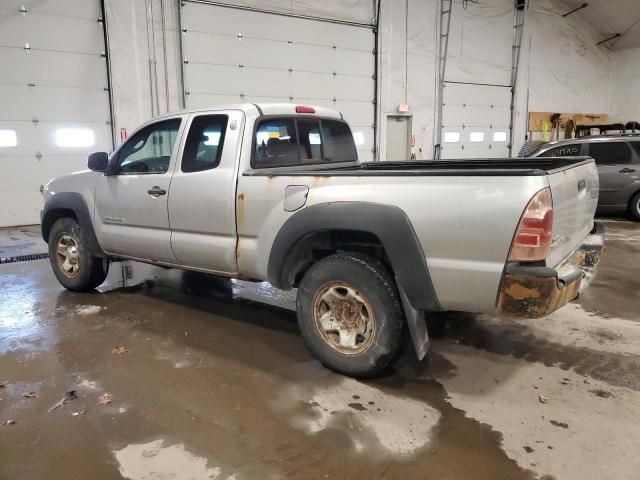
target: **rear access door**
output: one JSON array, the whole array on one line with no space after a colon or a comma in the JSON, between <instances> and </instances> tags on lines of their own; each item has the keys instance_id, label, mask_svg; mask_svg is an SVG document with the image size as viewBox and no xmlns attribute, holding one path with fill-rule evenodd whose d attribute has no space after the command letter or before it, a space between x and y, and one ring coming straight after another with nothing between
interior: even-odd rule
<instances>
[{"instance_id":1,"label":"rear access door","mask_svg":"<svg viewBox=\"0 0 640 480\"><path fill-rule=\"evenodd\" d=\"M180 160L177 164L171 182L168 207L171 230L171 245L178 263L185 266L225 273L237 272L236 251L236 184L237 166L244 127L244 112L230 110L204 114L192 114L188 121L188 133L179 153ZM242 206L242 199L237 200Z\"/></svg>"}]
</instances>

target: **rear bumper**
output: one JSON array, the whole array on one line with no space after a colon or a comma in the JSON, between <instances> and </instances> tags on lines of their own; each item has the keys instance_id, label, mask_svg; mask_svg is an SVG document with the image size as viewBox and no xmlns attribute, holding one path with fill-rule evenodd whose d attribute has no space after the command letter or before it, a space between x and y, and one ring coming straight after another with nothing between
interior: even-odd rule
<instances>
[{"instance_id":1,"label":"rear bumper","mask_svg":"<svg viewBox=\"0 0 640 480\"><path fill-rule=\"evenodd\" d=\"M538 318L548 315L578 297L592 283L597 271L597 267L604 244L604 225L600 222L595 222L593 231L585 240L563 263L554 268L542 266L530 266L513 263L507 264L498 297L497 310L499 314L512 317L529 318Z\"/></svg>"}]
</instances>

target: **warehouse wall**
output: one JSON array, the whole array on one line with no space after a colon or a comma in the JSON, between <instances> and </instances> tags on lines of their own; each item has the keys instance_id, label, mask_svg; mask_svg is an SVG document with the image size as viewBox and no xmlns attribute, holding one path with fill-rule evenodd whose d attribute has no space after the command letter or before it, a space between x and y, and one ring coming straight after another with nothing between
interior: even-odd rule
<instances>
[{"instance_id":1,"label":"warehouse wall","mask_svg":"<svg viewBox=\"0 0 640 480\"><path fill-rule=\"evenodd\" d=\"M158 115L181 108L182 88L180 81L180 66L179 35L177 4L175 0L105 0L111 73L113 106L115 120L114 131L117 146L121 143L121 129L125 129L124 133L129 134L142 123Z\"/></svg>"},{"instance_id":2,"label":"warehouse wall","mask_svg":"<svg viewBox=\"0 0 640 480\"><path fill-rule=\"evenodd\" d=\"M614 57L613 78L611 92L611 120L620 122L635 121L640 121L640 84L640 48L621 50L616 52Z\"/></svg>"},{"instance_id":3,"label":"warehouse wall","mask_svg":"<svg viewBox=\"0 0 640 480\"><path fill-rule=\"evenodd\" d=\"M378 92L379 116L378 120L380 144L379 159L386 159L385 145L387 116L397 114L399 104L408 104L410 109L412 132L415 137L415 146L411 148L417 159L432 159L435 105L437 50L436 28L438 15L436 0L382 0L380 14Z\"/></svg>"},{"instance_id":4,"label":"warehouse wall","mask_svg":"<svg viewBox=\"0 0 640 480\"><path fill-rule=\"evenodd\" d=\"M561 16L569 9L559 0L530 0L521 54L521 66L518 77L513 152L517 152L525 140L527 111L557 111L591 113L617 112L625 118L638 109L634 104L635 98L624 85L628 78L637 77L633 66L638 64L638 54L621 52L616 56L605 48L596 46L599 39L591 27L577 15ZM106 0L107 19L111 57L116 144L122 127L129 133L141 123L156 115L182 107L181 65L179 47L180 38L177 2L173 0ZM380 147L379 158L385 159L386 117L398 113L399 104L409 104L415 144L411 151L419 158L432 158L434 133L436 92L438 0L381 0L379 42L377 131ZM227 0L232 4L265 8L276 11L338 19L360 23L371 23L375 17L374 1L352 0L323 4L322 9L310 0ZM456 31L452 31L451 57L448 66L450 73L488 81L483 62L463 62L455 46ZM489 41L476 43L474 54L490 57L495 49L510 48L511 39L506 34L498 46ZM508 72L500 70L505 79Z\"/></svg>"},{"instance_id":5,"label":"warehouse wall","mask_svg":"<svg viewBox=\"0 0 640 480\"><path fill-rule=\"evenodd\" d=\"M530 0L523 40L517 90L514 154L518 151L524 141L526 130L527 111L542 111L588 113L606 113L610 112L612 71L614 54L604 47L596 45L600 38L591 27L576 14L562 18L562 13L571 10L558 0Z\"/></svg>"}]
</instances>

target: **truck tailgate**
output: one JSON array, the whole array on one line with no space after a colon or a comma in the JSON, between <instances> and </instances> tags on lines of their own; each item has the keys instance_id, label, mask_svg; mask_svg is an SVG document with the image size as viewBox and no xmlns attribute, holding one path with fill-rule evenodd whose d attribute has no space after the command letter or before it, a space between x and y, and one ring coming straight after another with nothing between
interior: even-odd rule
<instances>
[{"instance_id":1,"label":"truck tailgate","mask_svg":"<svg viewBox=\"0 0 640 480\"><path fill-rule=\"evenodd\" d=\"M557 265L577 248L593 228L593 219L597 205L599 190L599 181L595 162L591 161L548 172L547 174L552 193L553 203L553 232L550 252L547 258L547 266L553 267Z\"/></svg>"}]
</instances>

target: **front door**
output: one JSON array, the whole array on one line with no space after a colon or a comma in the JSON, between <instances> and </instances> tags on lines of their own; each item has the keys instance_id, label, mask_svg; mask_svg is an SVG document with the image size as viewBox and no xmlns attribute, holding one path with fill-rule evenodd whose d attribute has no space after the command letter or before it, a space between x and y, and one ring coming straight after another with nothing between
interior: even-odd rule
<instances>
[{"instance_id":1,"label":"front door","mask_svg":"<svg viewBox=\"0 0 640 480\"><path fill-rule=\"evenodd\" d=\"M172 180L169 201L169 217L172 231L171 244L177 260L181 265L225 273L232 273L237 270L236 253L237 234L236 229L236 201L235 197L237 166L245 115L240 111L222 111L216 114L194 115L190 118L189 130L180 156L182 161L176 167ZM238 221L242 221L242 214L238 211Z\"/></svg>"},{"instance_id":2,"label":"front door","mask_svg":"<svg viewBox=\"0 0 640 480\"><path fill-rule=\"evenodd\" d=\"M175 257L171 249L168 210L168 194L175 160L174 147L180 131L181 118L174 118L149 125L137 132L125 143L111 160L110 174L101 177L96 188L96 209L97 227L102 248L108 253L149 260L168 262L175 262Z\"/></svg>"},{"instance_id":3,"label":"front door","mask_svg":"<svg viewBox=\"0 0 640 480\"><path fill-rule=\"evenodd\" d=\"M590 142L588 145L588 155L595 159L598 168L600 187L599 205L607 207L616 206L622 207L626 205L628 198L625 193L625 189L637 178L636 166L632 164L633 157L631 149L627 142L622 141L606 141Z\"/></svg>"}]
</instances>

